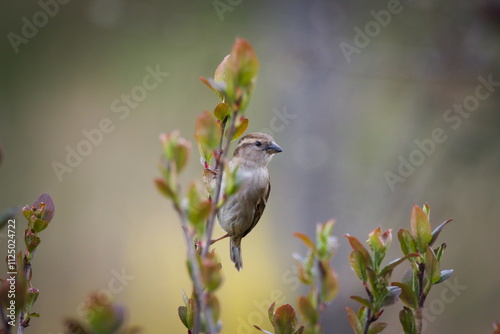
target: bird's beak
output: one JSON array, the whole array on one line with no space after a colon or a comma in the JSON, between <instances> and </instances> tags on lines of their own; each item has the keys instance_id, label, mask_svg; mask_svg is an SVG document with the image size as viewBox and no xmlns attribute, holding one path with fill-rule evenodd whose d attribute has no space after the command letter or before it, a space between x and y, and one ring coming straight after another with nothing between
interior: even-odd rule
<instances>
[{"instance_id":1,"label":"bird's beak","mask_svg":"<svg viewBox=\"0 0 500 334\"><path fill-rule=\"evenodd\" d=\"M267 152L271 154L273 154L278 153L283 151L281 147L276 144L277 143L272 142L266 149Z\"/></svg>"}]
</instances>

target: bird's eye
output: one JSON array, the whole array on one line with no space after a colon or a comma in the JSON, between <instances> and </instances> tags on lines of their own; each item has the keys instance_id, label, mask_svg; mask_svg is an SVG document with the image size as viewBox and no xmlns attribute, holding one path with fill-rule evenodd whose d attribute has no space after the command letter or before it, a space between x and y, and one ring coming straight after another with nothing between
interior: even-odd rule
<instances>
[{"instance_id":1,"label":"bird's eye","mask_svg":"<svg viewBox=\"0 0 500 334\"><path fill-rule=\"evenodd\" d=\"M255 146L260 147L262 146L262 143L260 141L256 141L255 144Z\"/></svg>"}]
</instances>

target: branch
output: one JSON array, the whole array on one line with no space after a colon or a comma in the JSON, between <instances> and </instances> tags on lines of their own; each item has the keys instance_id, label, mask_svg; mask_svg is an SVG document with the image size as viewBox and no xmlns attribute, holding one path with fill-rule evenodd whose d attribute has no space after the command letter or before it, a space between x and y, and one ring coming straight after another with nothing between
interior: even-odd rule
<instances>
[{"instance_id":1,"label":"branch","mask_svg":"<svg viewBox=\"0 0 500 334\"><path fill-rule=\"evenodd\" d=\"M207 256L212 237L213 228L217 211L217 207L221 191L222 180L224 171L224 163L220 163L225 161L230 147L231 140L234 134L235 130L235 121L240 109L235 109L232 114L230 126L228 130L228 135L226 139L226 143L224 149L222 150L223 139L224 135L224 126L222 129L221 139L218 150L220 153L216 159L216 170L218 171L214 196L212 203L210 215L207 222L206 232L206 238L204 247L202 247L202 258Z\"/></svg>"},{"instance_id":2,"label":"branch","mask_svg":"<svg viewBox=\"0 0 500 334\"><path fill-rule=\"evenodd\" d=\"M202 311L205 315L209 333L216 333L216 329L214 324L211 310L206 307L204 295L204 291L200 267L197 259L193 235L190 231L184 211L179 207L177 203L174 203L174 207L180 218L183 232L186 242L188 250L188 256L190 260L192 269L194 290L197 298L195 298L199 312L195 312L193 333L195 334L199 333L201 322L200 315Z\"/></svg>"}]
</instances>

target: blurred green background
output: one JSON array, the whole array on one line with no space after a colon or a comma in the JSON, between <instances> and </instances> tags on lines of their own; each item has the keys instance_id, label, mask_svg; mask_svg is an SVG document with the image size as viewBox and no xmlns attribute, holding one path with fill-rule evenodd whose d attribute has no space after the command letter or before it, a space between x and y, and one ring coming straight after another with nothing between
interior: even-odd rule
<instances>
[{"instance_id":1,"label":"blurred green background","mask_svg":"<svg viewBox=\"0 0 500 334\"><path fill-rule=\"evenodd\" d=\"M342 234L349 233L363 240L377 226L388 229L408 228L412 204L430 203L432 224L436 226L447 218L456 218L439 237L448 244L443 266L456 269L451 282L455 287L437 285L428 299L427 333L492 333L492 321L500 321L499 239L500 203L500 5L498 1L286 1L137 1L105 0L2 2L0 13L0 140L4 159L0 167L0 208L31 203L43 192L49 192L56 205L56 216L43 236L34 261L33 284L42 291L35 308L41 315L25 332L60 334L63 317L79 317L81 305L89 291L111 290L115 300L127 306L130 323L142 326L146 333L186 333L177 317L177 308L182 302L181 289L190 290L185 264L185 248L178 221L168 201L157 193L152 180L159 175L157 165L161 151L158 134L176 129L192 141L196 114L217 104L217 97L197 79L201 76L210 77L237 37L245 37L254 47L261 64L256 90L248 111L249 131L266 131L285 150L270 163L273 188L267 210L257 228L243 242L244 269L238 274L230 262L226 240L215 246L223 262L225 281L220 293L225 334L255 333L253 323L270 330L265 311L273 299L293 304L302 291L294 274L293 252L305 252L303 245L291 235L295 230L314 235L315 223L335 217L339 248L333 264L340 276L341 291L324 315L325 333L349 333L344 306L358 307L348 296L364 293L348 264L349 246ZM54 162L65 164L67 149L83 149L86 155L58 178L53 168ZM389 308L381 319L392 323L384 333L399 334L398 307ZM140 89L149 69L165 72L154 89ZM95 145L85 146L85 132L98 128L105 118L110 131L95 136ZM202 174L196 149L183 183ZM388 260L402 254L395 239ZM440 143L429 143L435 130L441 129ZM410 169L399 166L402 160L413 161ZM1 236L2 255L6 250L5 234ZM127 107L126 94L136 98ZM416 142L428 143L423 153ZM489 77L492 84L478 88ZM19 245L24 227L18 227ZM399 167L404 175L395 180ZM396 280L404 267L393 274ZM387 182L388 171L394 183Z\"/></svg>"}]
</instances>

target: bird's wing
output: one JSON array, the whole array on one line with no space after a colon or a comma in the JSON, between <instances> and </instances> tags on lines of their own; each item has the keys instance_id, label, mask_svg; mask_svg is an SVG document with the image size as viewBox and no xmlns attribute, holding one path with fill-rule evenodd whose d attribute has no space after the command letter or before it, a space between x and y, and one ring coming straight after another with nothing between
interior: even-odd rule
<instances>
[{"instance_id":1,"label":"bird's wing","mask_svg":"<svg viewBox=\"0 0 500 334\"><path fill-rule=\"evenodd\" d=\"M242 238L244 237L256 226L262 215L266 206L269 196L271 188L270 182L268 182L264 192L262 194L256 203L255 207L254 214L251 225L249 227L244 233L242 236Z\"/></svg>"}]
</instances>

